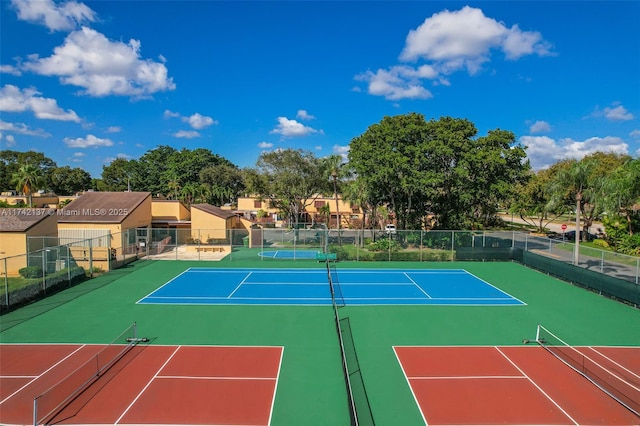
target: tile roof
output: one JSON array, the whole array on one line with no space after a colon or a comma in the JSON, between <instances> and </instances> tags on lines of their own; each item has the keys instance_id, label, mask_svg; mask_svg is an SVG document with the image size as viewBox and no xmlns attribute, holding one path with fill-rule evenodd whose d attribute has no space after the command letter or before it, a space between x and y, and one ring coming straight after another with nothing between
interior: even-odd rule
<instances>
[{"instance_id":1,"label":"tile roof","mask_svg":"<svg viewBox=\"0 0 640 426\"><path fill-rule=\"evenodd\" d=\"M25 232L32 227L47 218L56 215L56 209L32 208L0 208L0 232Z\"/></svg>"},{"instance_id":2,"label":"tile roof","mask_svg":"<svg viewBox=\"0 0 640 426\"><path fill-rule=\"evenodd\" d=\"M58 223L120 223L130 214L146 199L151 197L151 192L87 192L63 208L58 214Z\"/></svg>"},{"instance_id":3,"label":"tile roof","mask_svg":"<svg viewBox=\"0 0 640 426\"><path fill-rule=\"evenodd\" d=\"M190 206L192 209L195 208L224 219L235 217L235 215L232 211L222 209L209 204L194 204Z\"/></svg>"}]
</instances>

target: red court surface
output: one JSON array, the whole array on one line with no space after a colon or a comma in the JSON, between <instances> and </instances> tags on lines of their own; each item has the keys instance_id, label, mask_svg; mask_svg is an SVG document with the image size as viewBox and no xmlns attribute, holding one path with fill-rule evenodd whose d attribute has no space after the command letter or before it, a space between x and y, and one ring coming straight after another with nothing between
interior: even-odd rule
<instances>
[{"instance_id":1,"label":"red court surface","mask_svg":"<svg viewBox=\"0 0 640 426\"><path fill-rule=\"evenodd\" d=\"M490 347L416 347L401 346L393 347L426 425L620 425L640 425L640 418L543 348L536 346ZM615 371L624 378L627 393L636 404L640 404L640 348L580 348L581 352L598 359L600 364Z\"/></svg>"},{"instance_id":2,"label":"red court surface","mask_svg":"<svg viewBox=\"0 0 640 426\"><path fill-rule=\"evenodd\" d=\"M172 346L139 345L133 348L82 393L47 422L54 424L176 424L220 425L239 424L270 425L273 405L283 352L283 347ZM36 397L89 361L93 360L104 346L100 345L0 345L0 423L4 425L33 424L33 402ZM65 396L64 391L39 399L38 410L43 415L52 410ZM75 386L69 386L65 392L72 392Z\"/></svg>"}]
</instances>

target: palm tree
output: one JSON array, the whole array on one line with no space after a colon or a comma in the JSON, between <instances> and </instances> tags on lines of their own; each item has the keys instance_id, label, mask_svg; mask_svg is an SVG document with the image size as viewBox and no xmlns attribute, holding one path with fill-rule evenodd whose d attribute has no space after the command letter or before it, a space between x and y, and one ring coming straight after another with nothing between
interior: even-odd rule
<instances>
[{"instance_id":1,"label":"palm tree","mask_svg":"<svg viewBox=\"0 0 640 426\"><path fill-rule=\"evenodd\" d=\"M567 194L573 197L575 202L576 224L575 248L574 253L574 264L578 266L579 260L579 247L581 231L580 226L583 205L591 200L594 184L592 176L593 170L597 162L587 159L580 161L570 161L565 168L560 169L554 178L550 186L551 191L553 195L552 199L552 203L558 205L560 199L564 199Z\"/></svg>"},{"instance_id":2,"label":"palm tree","mask_svg":"<svg viewBox=\"0 0 640 426\"><path fill-rule=\"evenodd\" d=\"M29 200L29 207L33 207L32 200L32 195L33 191L39 189L44 180L42 170L38 167L37 167L28 163L21 166L17 172L13 174L13 179L16 183L16 190L28 196Z\"/></svg>"},{"instance_id":3,"label":"palm tree","mask_svg":"<svg viewBox=\"0 0 640 426\"><path fill-rule=\"evenodd\" d=\"M340 155L331 155L325 158L325 160L328 174L333 184L334 196L335 201L336 205L337 223L338 235L340 235L340 228L341 222L339 206L338 197L338 181L342 176L343 160Z\"/></svg>"}]
</instances>

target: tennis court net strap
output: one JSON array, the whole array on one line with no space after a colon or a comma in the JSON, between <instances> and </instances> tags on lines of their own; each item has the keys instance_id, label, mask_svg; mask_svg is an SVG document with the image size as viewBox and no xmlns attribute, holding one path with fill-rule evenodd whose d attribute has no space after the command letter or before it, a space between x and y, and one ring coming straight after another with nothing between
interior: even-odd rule
<instances>
[{"instance_id":1,"label":"tennis court net strap","mask_svg":"<svg viewBox=\"0 0 640 426\"><path fill-rule=\"evenodd\" d=\"M543 326L538 324L536 335L536 341L544 348L564 363L580 374L599 388L635 414L640 418L640 401L637 397L640 393L640 389L636 384L632 383L631 378L625 378L620 369L613 370L611 367L604 366L594 360L577 348L569 345Z\"/></svg>"},{"instance_id":2,"label":"tennis court net strap","mask_svg":"<svg viewBox=\"0 0 640 426\"><path fill-rule=\"evenodd\" d=\"M134 346L140 341L137 335L137 326L134 322L102 349L74 371L34 399L33 414L34 425L45 424L63 409L120 359Z\"/></svg>"}]
</instances>

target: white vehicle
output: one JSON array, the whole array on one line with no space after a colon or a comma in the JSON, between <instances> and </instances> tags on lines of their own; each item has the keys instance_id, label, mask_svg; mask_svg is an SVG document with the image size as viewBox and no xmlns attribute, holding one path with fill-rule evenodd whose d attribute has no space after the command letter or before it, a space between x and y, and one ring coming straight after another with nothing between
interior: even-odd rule
<instances>
[{"instance_id":1,"label":"white vehicle","mask_svg":"<svg viewBox=\"0 0 640 426\"><path fill-rule=\"evenodd\" d=\"M396 234L396 228L394 224L387 224L385 227L385 232L388 234Z\"/></svg>"}]
</instances>

